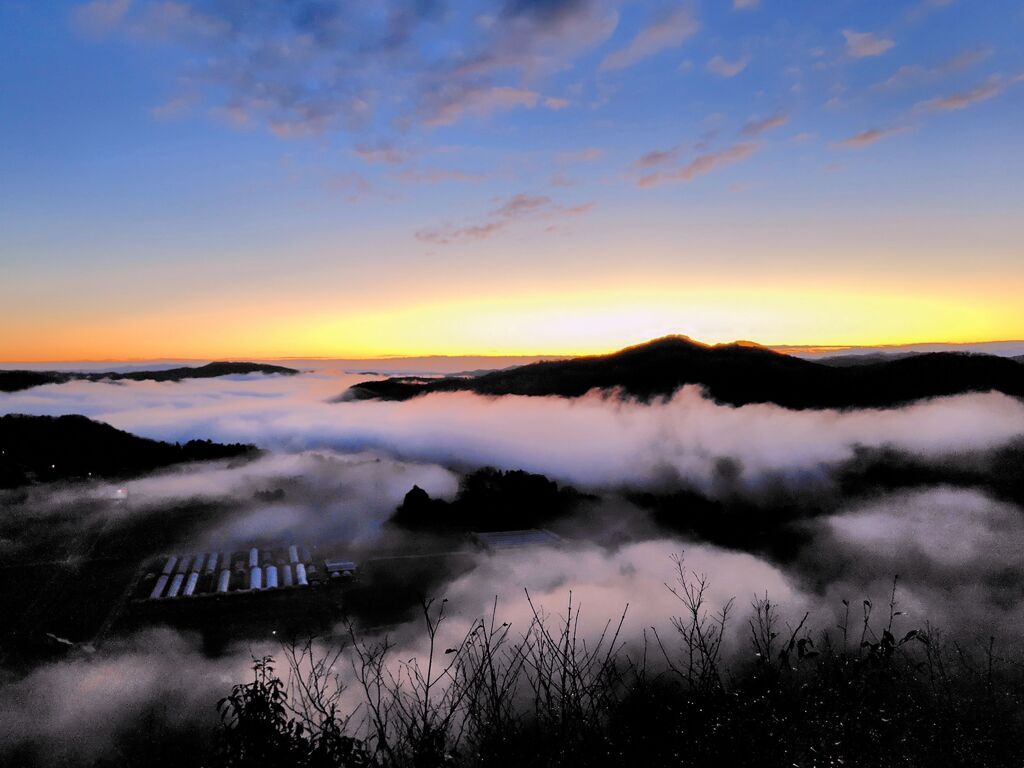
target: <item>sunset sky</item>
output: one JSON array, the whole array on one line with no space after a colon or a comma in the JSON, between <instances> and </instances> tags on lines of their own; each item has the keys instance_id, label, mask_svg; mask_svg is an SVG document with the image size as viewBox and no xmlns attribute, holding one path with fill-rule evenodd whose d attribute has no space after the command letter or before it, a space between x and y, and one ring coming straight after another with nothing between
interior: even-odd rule
<instances>
[{"instance_id":1,"label":"sunset sky","mask_svg":"<svg viewBox=\"0 0 1024 768\"><path fill-rule=\"evenodd\" d=\"M96 0L86 3L1 0L0 28L0 361L181 357L370 356L389 354L570 354L607 350L673 332L710 342L750 339L767 344L857 344L1024 339L1024 6L1017 0L707 0L688 2L561 0L330 2L326 0Z\"/></svg>"}]
</instances>

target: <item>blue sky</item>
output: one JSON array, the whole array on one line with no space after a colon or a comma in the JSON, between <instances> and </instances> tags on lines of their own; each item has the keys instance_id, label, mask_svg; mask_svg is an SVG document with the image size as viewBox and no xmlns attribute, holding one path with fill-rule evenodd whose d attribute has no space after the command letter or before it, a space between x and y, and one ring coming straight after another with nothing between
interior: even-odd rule
<instances>
[{"instance_id":1,"label":"blue sky","mask_svg":"<svg viewBox=\"0 0 1024 768\"><path fill-rule=\"evenodd\" d=\"M1024 313L1015 313L1012 295L1024 291L1021 211L1024 10L1019 3L954 0L789 2L779 0L664 3L575 0L377 3L106 0L44 4L9 0L0 5L0 178L1 320L16 332L0 343L0 357L253 353L562 352L611 346L641 332L677 331L719 340L752 335L768 343L867 343L1024 335ZM466 334L467 321L497 303L503 306L478 335ZM421 335L401 330L411 306L428 319ZM271 325L291 332L261 346Z\"/></svg>"}]
</instances>

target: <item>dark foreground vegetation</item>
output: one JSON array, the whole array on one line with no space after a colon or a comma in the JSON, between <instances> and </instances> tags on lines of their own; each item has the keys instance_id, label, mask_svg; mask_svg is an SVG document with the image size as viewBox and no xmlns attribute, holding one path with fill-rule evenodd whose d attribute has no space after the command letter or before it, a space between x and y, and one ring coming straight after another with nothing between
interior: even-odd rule
<instances>
[{"instance_id":1,"label":"dark foreground vegetation","mask_svg":"<svg viewBox=\"0 0 1024 768\"><path fill-rule=\"evenodd\" d=\"M256 373L293 375L299 372L295 369L274 365L246 362L214 362L201 366L176 368L156 371L108 372L85 373L81 372L15 370L0 370L0 392L13 392L47 384L58 384L76 380L95 381L149 380L158 381L178 381L195 378L208 378L232 375Z\"/></svg>"},{"instance_id":2,"label":"dark foreground vegetation","mask_svg":"<svg viewBox=\"0 0 1024 768\"><path fill-rule=\"evenodd\" d=\"M432 497L416 485L409 491L391 518L391 523L401 528L416 531L452 532L505 530L537 527L551 522L571 512L579 502L591 497L571 487L563 487L544 476L519 470L502 471L489 466L463 476L455 499L450 502Z\"/></svg>"},{"instance_id":3,"label":"dark foreground vegetation","mask_svg":"<svg viewBox=\"0 0 1024 768\"><path fill-rule=\"evenodd\" d=\"M235 686L218 705L220 724L213 733L191 730L183 739L167 734L167 745L132 743L102 766L153 765L249 767L408 766L759 766L1019 766L1024 745L1024 684L1020 657L1006 658L994 640L966 646L925 627L905 628L894 589L888 605L876 609L868 600L848 606L837 627L814 634L804 620L787 624L767 597L754 599L745 625L746 647L727 660L722 641L735 630L732 604L715 614L706 607L707 580L678 564L678 581L669 587L680 603L668 633L648 628L642 643L622 643L622 620L609 622L600 636L584 638L572 597L563 615L551 616L535 608L529 626L515 628L492 615L479 619L453 647L442 643L446 603L424 603L422 615L428 648L418 660L398 655L389 639L366 641L354 629L340 648L309 641L284 645L281 664L268 657L254 659L252 680ZM353 682L347 693L340 683L342 667Z\"/></svg>"},{"instance_id":4,"label":"dark foreground vegetation","mask_svg":"<svg viewBox=\"0 0 1024 768\"><path fill-rule=\"evenodd\" d=\"M0 417L0 489L10 489L36 482L49 482L66 479L127 477L140 474L178 463L255 456L258 451L253 445L215 443L208 440L192 440L182 444L173 444L139 437L80 415L69 415L57 417L12 414Z\"/></svg>"},{"instance_id":5,"label":"dark foreground vegetation","mask_svg":"<svg viewBox=\"0 0 1024 768\"><path fill-rule=\"evenodd\" d=\"M802 488L796 492L782 483L763 483L754 496L741 483L742 465L736 460L723 458L716 464L711 490L682 485L660 489L624 491L624 498L649 513L659 527L728 548L765 555L776 562L792 562L813 536L807 521L833 514L856 500L869 500L880 493L944 486L980 491L993 498L1019 505L1024 504L1024 438L974 455L925 459L890 447L876 448L857 447L850 459L834 467L816 489ZM389 519L392 526L423 535L534 528L556 526L580 510L583 503L597 498L539 475L520 470L506 471L487 466L464 476L454 500L435 499L415 485Z\"/></svg>"},{"instance_id":6,"label":"dark foreground vegetation","mask_svg":"<svg viewBox=\"0 0 1024 768\"><path fill-rule=\"evenodd\" d=\"M926 398L982 391L995 391L1024 398L1024 367L1014 360L990 355L949 352L927 353L859 365L837 366L806 360L745 343L708 346L674 335L607 355L537 363L497 371L470 378L456 377L431 380L395 378L357 384L350 389L347 397L404 400L434 392L468 391L484 395L513 395L579 397L594 389L615 390L642 400L668 396L686 384L702 385L713 400L732 405L771 403L794 409L829 408L890 407Z\"/></svg>"},{"instance_id":7,"label":"dark foreground vegetation","mask_svg":"<svg viewBox=\"0 0 1024 768\"><path fill-rule=\"evenodd\" d=\"M976 653L915 628L898 634L895 592L885 619L873 621L871 604L866 601L834 631L813 638L802 620L795 628L783 625L768 598L755 600L749 625L750 659L729 670L723 660L722 642L731 617L729 608L712 615L704 605L707 580L679 569L679 582L671 588L681 602L670 639L652 629L640 653L626 651L614 622L588 644L578 632L579 615L571 602L564 616L554 619L535 609L532 623L521 636L492 616L478 621L456 647L442 649L436 644L445 606L424 605L424 619L431 650L423 660L394 665L388 641L368 645L352 635L351 659L365 709L349 720L337 717L338 690L320 683L339 656L316 657L311 645L287 648L288 684L276 676L270 658L255 661L253 682L238 686L220 704L222 725L216 737L219 765L341 765L618 766L625 765L774 766L1017 765L1024 740L1020 670L999 657L992 643Z\"/></svg>"}]
</instances>

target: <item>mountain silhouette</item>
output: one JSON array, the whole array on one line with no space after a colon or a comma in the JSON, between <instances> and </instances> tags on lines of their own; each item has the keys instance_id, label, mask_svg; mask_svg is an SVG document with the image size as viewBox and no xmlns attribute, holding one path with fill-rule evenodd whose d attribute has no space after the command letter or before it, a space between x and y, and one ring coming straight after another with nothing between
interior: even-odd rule
<instances>
[{"instance_id":1,"label":"mountain silhouette","mask_svg":"<svg viewBox=\"0 0 1024 768\"><path fill-rule=\"evenodd\" d=\"M767 402L794 409L822 408L888 407L926 398L981 391L995 391L1024 398L1024 366L1011 359L989 355L958 352L926 353L851 366L835 366L790 356L747 342L708 346L682 336L669 336L606 355L542 362L496 371L470 378L417 379L397 378L359 383L348 390L341 399L367 399L405 400L430 393L468 391L483 395L507 395L580 397L592 389L617 390L624 396L645 400L668 396L686 384L700 385L718 403L737 405Z\"/></svg>"},{"instance_id":2,"label":"mountain silhouette","mask_svg":"<svg viewBox=\"0 0 1024 768\"><path fill-rule=\"evenodd\" d=\"M194 378L208 378L232 375L255 373L293 375L299 372L295 369L280 366L247 362L213 362L199 367L181 367L158 371L106 372L82 373L76 372L15 370L0 371L0 392L14 392L46 384L57 384L77 380L97 381L106 380L114 381L127 380L179 381Z\"/></svg>"},{"instance_id":3,"label":"mountain silhouette","mask_svg":"<svg viewBox=\"0 0 1024 768\"><path fill-rule=\"evenodd\" d=\"M61 479L124 477L139 474L183 462L255 456L259 451L253 446L241 444L220 444L205 440L193 440L183 444L169 443L143 438L80 415L68 415L56 417L12 414L0 417L0 488L13 488L33 482L48 482Z\"/></svg>"}]
</instances>

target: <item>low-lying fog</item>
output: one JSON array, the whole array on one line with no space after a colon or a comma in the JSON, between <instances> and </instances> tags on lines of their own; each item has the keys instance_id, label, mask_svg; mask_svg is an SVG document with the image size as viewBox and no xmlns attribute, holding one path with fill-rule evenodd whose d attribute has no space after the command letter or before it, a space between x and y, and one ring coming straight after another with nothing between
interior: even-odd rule
<instances>
[{"instance_id":1,"label":"low-lying fog","mask_svg":"<svg viewBox=\"0 0 1024 768\"><path fill-rule=\"evenodd\" d=\"M403 402L328 402L354 383L372 377L349 373L337 363L313 363L300 376L247 376L179 382L71 382L0 396L0 413L82 414L139 435L175 442L195 438L254 443L270 452L251 463L195 465L130 481L130 516L194 497L232 502L231 511L185 545L212 547L259 537L349 541L371 547L388 517L414 483L441 499L455 496L461 473L484 466L532 471L593 494L575 520L561 524L568 542L562 548L481 553L474 568L442 587L453 618L445 630L455 637L499 598L499 616L523 627L530 616L523 589L552 614L563 610L571 589L586 631L597 631L629 605L624 637L635 644L648 626L664 626L679 606L663 584L673 578L673 555L684 554L686 568L709 575L712 608L737 597L738 620L728 640L730 654L748 654L743 613L753 595L768 593L789 618L810 612L813 627L833 627L844 600L887 603L894 574L900 574L900 627L912 629L926 622L970 637L994 635L1011 642L1024 630L1024 575L1020 572L1024 521L1020 507L975 488L942 483L843 497L831 472L862 448L890 448L938 468L983 463L988 452L1024 435L1024 403L999 394L965 394L883 411L790 411L771 405L720 407L689 386L670 399L645 405L595 393L578 400L438 394ZM9 679L0 691L0 745L44 743L57 754L99 755L138 712L159 709L168 717L211 721L215 701L244 676L251 653L274 648L241 639L234 652L208 659L193 635L157 628L133 637L113 639L90 657L72 657ZM785 562L693 541L658 527L648 513L629 500L637 490L666 495L683 487L716 499L744 498L751 515L778 515L771 500L781 491L789 499L829 497L828 513L802 521L800 550ZM33 487L24 500L9 503L5 514L41 519L80 500L104 495L104 485ZM411 655L420 651L418 623L388 628ZM282 499L258 499L254 493L289 483ZM0 541L0 553L16 554L23 541Z\"/></svg>"}]
</instances>

